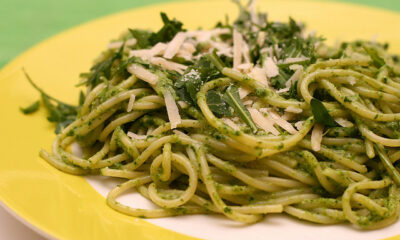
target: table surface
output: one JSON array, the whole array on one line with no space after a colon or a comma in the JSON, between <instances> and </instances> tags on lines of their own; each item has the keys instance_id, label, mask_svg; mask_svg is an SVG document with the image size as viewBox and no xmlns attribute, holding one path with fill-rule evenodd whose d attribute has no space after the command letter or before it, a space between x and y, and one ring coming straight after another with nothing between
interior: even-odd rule
<instances>
[{"instance_id":1,"label":"table surface","mask_svg":"<svg viewBox=\"0 0 400 240\"><path fill-rule=\"evenodd\" d=\"M170 2L179 0L117 0L113 1L103 0L87 0L83 1L79 0L39 0L35 1L19 0L2 0L0 11L0 69L14 58L34 45L62 31L99 17L128 9L160 3ZM31 240L42 240L44 238L20 222L0 206L0 236L5 237L10 240L30 239ZM400 11L400 1L396 0L336 0L343 2L360 4L387 9L393 11Z\"/></svg>"}]
</instances>

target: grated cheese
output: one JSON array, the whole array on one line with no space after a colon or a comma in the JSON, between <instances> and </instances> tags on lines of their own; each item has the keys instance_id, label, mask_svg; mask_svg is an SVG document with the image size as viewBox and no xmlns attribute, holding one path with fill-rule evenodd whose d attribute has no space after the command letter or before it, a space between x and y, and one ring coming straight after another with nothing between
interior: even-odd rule
<instances>
[{"instance_id":1,"label":"grated cheese","mask_svg":"<svg viewBox=\"0 0 400 240\"><path fill-rule=\"evenodd\" d=\"M300 56L302 57L286 58L283 62L284 64L288 64L298 62L309 60L309 58L308 57Z\"/></svg>"},{"instance_id":2,"label":"grated cheese","mask_svg":"<svg viewBox=\"0 0 400 240\"><path fill-rule=\"evenodd\" d=\"M274 135L278 135L280 134L278 130L273 126L274 122L270 118L266 118L257 110L253 108L249 108L248 111L249 109L250 114L256 125L265 131L268 132L272 133Z\"/></svg>"},{"instance_id":3,"label":"grated cheese","mask_svg":"<svg viewBox=\"0 0 400 240\"><path fill-rule=\"evenodd\" d=\"M112 42L107 45L107 48L110 49L117 49L121 47L124 43L123 41L118 41L116 42ZM137 42L138 41L134 38L132 38L125 41L125 46L132 46L136 44Z\"/></svg>"},{"instance_id":4,"label":"grated cheese","mask_svg":"<svg viewBox=\"0 0 400 240\"><path fill-rule=\"evenodd\" d=\"M134 140L144 140L148 137L145 135L139 135L129 131L127 132L127 136Z\"/></svg>"},{"instance_id":5,"label":"grated cheese","mask_svg":"<svg viewBox=\"0 0 400 240\"><path fill-rule=\"evenodd\" d=\"M319 124L315 124L312 131L311 136L311 146L313 150L317 152L320 151L322 138L323 136L323 125Z\"/></svg>"},{"instance_id":6,"label":"grated cheese","mask_svg":"<svg viewBox=\"0 0 400 240\"><path fill-rule=\"evenodd\" d=\"M279 69L275 62L274 61L271 57L267 57L265 61L264 67L267 77L270 78L277 76L279 73Z\"/></svg>"},{"instance_id":7,"label":"grated cheese","mask_svg":"<svg viewBox=\"0 0 400 240\"><path fill-rule=\"evenodd\" d=\"M184 32L180 32L175 35L175 36L170 42L167 47L164 53L163 57L169 59L173 58L177 53L184 42L186 38L186 34Z\"/></svg>"},{"instance_id":8,"label":"grated cheese","mask_svg":"<svg viewBox=\"0 0 400 240\"><path fill-rule=\"evenodd\" d=\"M231 119L227 118L221 118L222 121L227 125L233 129L237 131L241 130L240 129L240 127L234 123Z\"/></svg>"},{"instance_id":9,"label":"grated cheese","mask_svg":"<svg viewBox=\"0 0 400 240\"><path fill-rule=\"evenodd\" d=\"M295 113L301 113L303 110L300 108L299 108L292 106L288 106L285 110L286 112Z\"/></svg>"},{"instance_id":10,"label":"grated cheese","mask_svg":"<svg viewBox=\"0 0 400 240\"><path fill-rule=\"evenodd\" d=\"M353 127L354 125L354 124L346 119L342 118L335 118L335 120L334 118L335 122L339 124L340 126L345 127Z\"/></svg>"},{"instance_id":11,"label":"grated cheese","mask_svg":"<svg viewBox=\"0 0 400 240\"><path fill-rule=\"evenodd\" d=\"M131 64L131 65L127 67L128 72L129 72L137 77L142 80L149 83L149 84L154 85L158 82L158 76L152 73L148 70L144 68L140 65L136 64Z\"/></svg>"},{"instance_id":12,"label":"grated cheese","mask_svg":"<svg viewBox=\"0 0 400 240\"><path fill-rule=\"evenodd\" d=\"M293 74L288 80L287 82L286 80L285 86L288 87L289 87L297 81L299 80L303 73L303 69L301 68L300 68L296 70Z\"/></svg>"},{"instance_id":13,"label":"grated cheese","mask_svg":"<svg viewBox=\"0 0 400 240\"><path fill-rule=\"evenodd\" d=\"M173 129L177 127L181 122L181 117L179 113L179 110L173 97L169 91L164 91L164 96L165 104L167 111L168 118L171 124L171 129Z\"/></svg>"},{"instance_id":14,"label":"grated cheese","mask_svg":"<svg viewBox=\"0 0 400 240\"><path fill-rule=\"evenodd\" d=\"M158 65L165 69L169 70L173 70L179 72L177 73L183 74L185 69L188 67L186 66L181 64L166 60L166 59L159 57L152 57L150 60L151 63L155 65Z\"/></svg>"},{"instance_id":15,"label":"grated cheese","mask_svg":"<svg viewBox=\"0 0 400 240\"><path fill-rule=\"evenodd\" d=\"M302 127L304 123L304 121L299 121L294 124L297 130L300 130Z\"/></svg>"},{"instance_id":16,"label":"grated cheese","mask_svg":"<svg viewBox=\"0 0 400 240\"><path fill-rule=\"evenodd\" d=\"M262 83L267 87L269 86L269 83L266 74L265 69L258 67L254 67L249 74L250 76L251 77L258 81Z\"/></svg>"},{"instance_id":17,"label":"grated cheese","mask_svg":"<svg viewBox=\"0 0 400 240\"><path fill-rule=\"evenodd\" d=\"M272 117L271 118L274 122L275 123L291 134L293 134L297 133L297 130L287 121L281 117L276 113L271 111L268 116Z\"/></svg>"},{"instance_id":18,"label":"grated cheese","mask_svg":"<svg viewBox=\"0 0 400 240\"><path fill-rule=\"evenodd\" d=\"M233 31L233 68L236 69L241 64L242 60L242 53L243 39L241 34L235 29Z\"/></svg>"},{"instance_id":19,"label":"grated cheese","mask_svg":"<svg viewBox=\"0 0 400 240\"><path fill-rule=\"evenodd\" d=\"M135 100L136 96L133 94L131 94L129 100L127 108L127 112L131 112L133 108L133 104Z\"/></svg>"},{"instance_id":20,"label":"grated cheese","mask_svg":"<svg viewBox=\"0 0 400 240\"><path fill-rule=\"evenodd\" d=\"M239 94L240 98L241 99L245 98L251 91L251 89L246 87L240 86L238 89Z\"/></svg>"}]
</instances>

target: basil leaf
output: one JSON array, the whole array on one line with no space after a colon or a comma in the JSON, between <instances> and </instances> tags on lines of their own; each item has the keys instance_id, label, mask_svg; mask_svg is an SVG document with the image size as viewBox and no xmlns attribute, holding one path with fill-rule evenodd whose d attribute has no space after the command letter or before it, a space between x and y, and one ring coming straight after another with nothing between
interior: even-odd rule
<instances>
[{"instance_id":1,"label":"basil leaf","mask_svg":"<svg viewBox=\"0 0 400 240\"><path fill-rule=\"evenodd\" d=\"M236 86L230 85L232 86L229 86L224 95L223 98L234 110L238 117L251 128L253 132L257 131L257 128L249 112L245 107L242 102L239 94L238 89Z\"/></svg>"},{"instance_id":2,"label":"basil leaf","mask_svg":"<svg viewBox=\"0 0 400 240\"><path fill-rule=\"evenodd\" d=\"M29 106L25 108L20 107L21 112L24 114L28 114L36 112L39 108L40 104L40 101L37 101L35 102Z\"/></svg>"},{"instance_id":3,"label":"basil leaf","mask_svg":"<svg viewBox=\"0 0 400 240\"><path fill-rule=\"evenodd\" d=\"M330 116L327 110L323 104L322 103L322 102L315 98L312 98L310 103L312 112L314 116L315 121L320 124L330 127L337 127L338 125L332 117L333 116Z\"/></svg>"},{"instance_id":4,"label":"basil leaf","mask_svg":"<svg viewBox=\"0 0 400 240\"><path fill-rule=\"evenodd\" d=\"M222 116L232 116L232 114L229 105L224 101L222 96L217 92L214 90L210 90L212 91L207 92L207 103L211 111L216 114Z\"/></svg>"}]
</instances>

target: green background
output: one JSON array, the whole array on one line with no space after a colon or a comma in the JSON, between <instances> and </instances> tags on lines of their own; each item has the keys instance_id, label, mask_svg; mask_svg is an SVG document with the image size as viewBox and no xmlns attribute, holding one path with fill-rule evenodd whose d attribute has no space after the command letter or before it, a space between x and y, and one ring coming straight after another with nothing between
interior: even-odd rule
<instances>
[{"instance_id":1,"label":"green background","mask_svg":"<svg viewBox=\"0 0 400 240\"><path fill-rule=\"evenodd\" d=\"M178 1L176 0L0 0L0 68L25 50L39 42L53 35L71 27L98 17L124 10L131 8L164 2ZM355 3L388 9L394 11L400 11L400 0L342 0L341 2ZM180 0L184 2L190 0Z\"/></svg>"}]
</instances>

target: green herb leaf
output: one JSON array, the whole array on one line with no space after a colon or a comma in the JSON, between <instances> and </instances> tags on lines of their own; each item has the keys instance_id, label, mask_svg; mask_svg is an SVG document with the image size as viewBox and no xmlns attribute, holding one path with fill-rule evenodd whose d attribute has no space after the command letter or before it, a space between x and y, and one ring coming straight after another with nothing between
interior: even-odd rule
<instances>
[{"instance_id":1,"label":"green herb leaf","mask_svg":"<svg viewBox=\"0 0 400 240\"><path fill-rule=\"evenodd\" d=\"M137 29L129 29L129 31L133 37L137 40L136 43L136 47L140 49L144 49L150 47L151 45L149 40L150 36L152 36L153 33L149 31Z\"/></svg>"},{"instance_id":2,"label":"green herb leaf","mask_svg":"<svg viewBox=\"0 0 400 240\"><path fill-rule=\"evenodd\" d=\"M65 127L75 120L78 112L79 107L67 104L51 96L46 93L33 82L31 78L23 68L24 74L30 83L35 89L41 93L41 98L44 106L48 111L48 118L47 116L48 121L53 122L57 124L56 133L58 133Z\"/></svg>"},{"instance_id":3,"label":"green herb leaf","mask_svg":"<svg viewBox=\"0 0 400 240\"><path fill-rule=\"evenodd\" d=\"M89 78L88 79L87 83L88 87L89 85L93 87L97 86L101 81L100 78L102 76L106 77L108 80L111 76L111 69L113 62L117 59L121 59L124 46L125 45L122 45L119 50L103 61L95 65L91 68L91 74Z\"/></svg>"},{"instance_id":4,"label":"green herb leaf","mask_svg":"<svg viewBox=\"0 0 400 240\"><path fill-rule=\"evenodd\" d=\"M222 95L215 91L216 90L212 90L207 92L207 103L211 111L216 114L220 116L232 116L232 114L229 106L223 99Z\"/></svg>"},{"instance_id":5,"label":"green herb leaf","mask_svg":"<svg viewBox=\"0 0 400 240\"><path fill-rule=\"evenodd\" d=\"M25 114L28 114L36 112L38 110L40 105L40 101L37 101L35 102L29 106L25 108L20 107L21 112Z\"/></svg>"},{"instance_id":6,"label":"green herb leaf","mask_svg":"<svg viewBox=\"0 0 400 240\"><path fill-rule=\"evenodd\" d=\"M270 81L271 85L272 86L277 89L281 89L286 87L286 83L287 81L290 77L290 75L283 70L281 69L279 69L279 74L271 79Z\"/></svg>"},{"instance_id":7,"label":"green herb leaf","mask_svg":"<svg viewBox=\"0 0 400 240\"><path fill-rule=\"evenodd\" d=\"M175 35L179 32L184 31L183 27L182 29L183 24L175 19L171 20L168 17L164 12L160 12L161 16L164 25L157 33L153 33L149 38L149 41L151 45L155 45L159 42L168 42L172 40Z\"/></svg>"},{"instance_id":8,"label":"green herb leaf","mask_svg":"<svg viewBox=\"0 0 400 240\"><path fill-rule=\"evenodd\" d=\"M247 124L252 130L253 132L257 131L257 128L249 112L245 107L242 102L237 87L233 85L232 85L227 88L227 89L223 97L224 100L233 108L235 112L243 122Z\"/></svg>"},{"instance_id":9,"label":"green herb leaf","mask_svg":"<svg viewBox=\"0 0 400 240\"><path fill-rule=\"evenodd\" d=\"M337 127L338 125L332 117L333 116L330 116L327 110L323 104L322 103L322 102L315 98L312 98L310 103L312 112L314 116L315 121L320 124L330 127Z\"/></svg>"}]
</instances>

